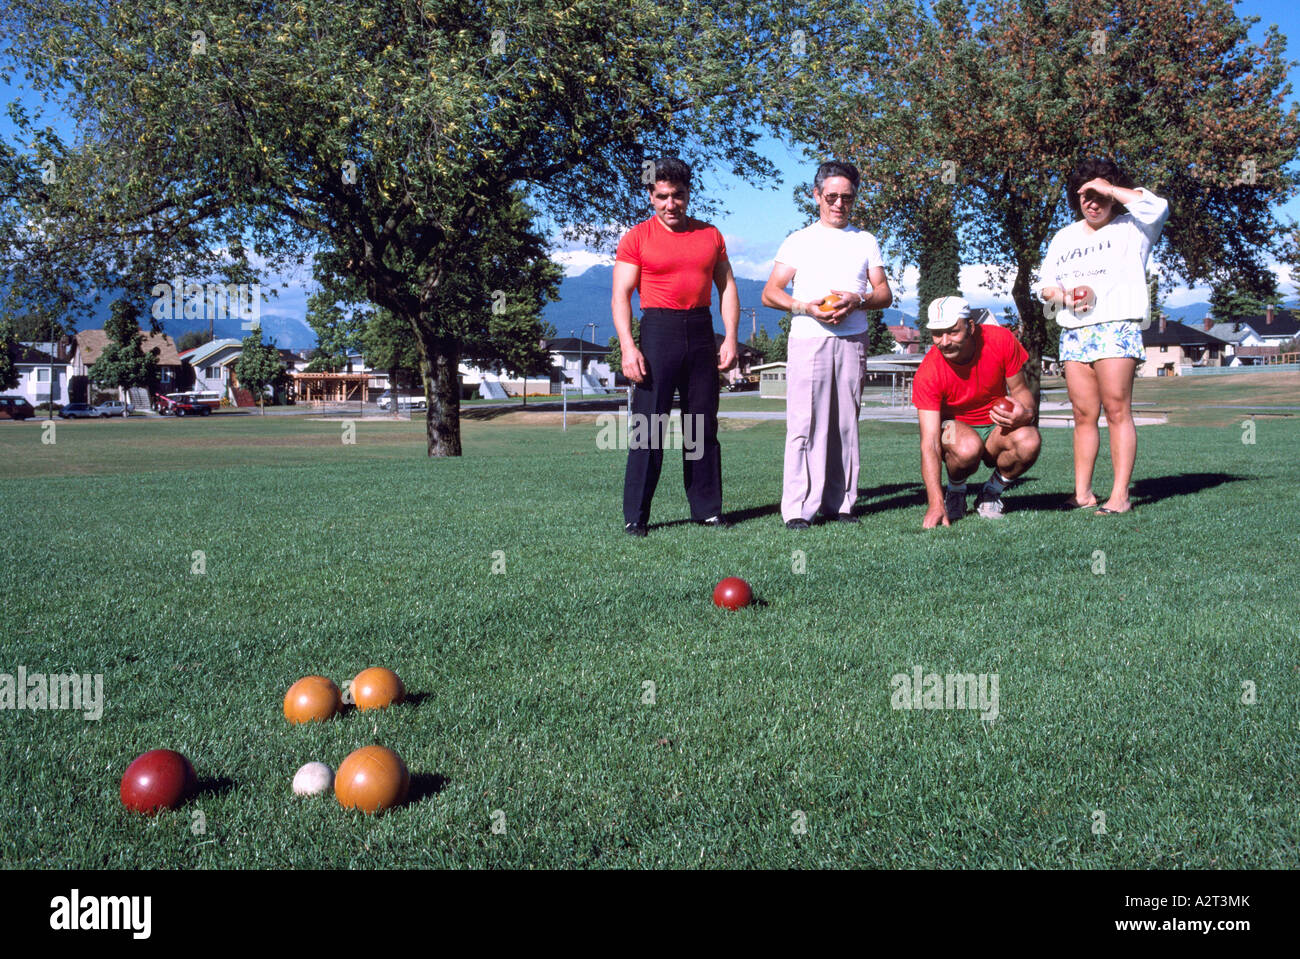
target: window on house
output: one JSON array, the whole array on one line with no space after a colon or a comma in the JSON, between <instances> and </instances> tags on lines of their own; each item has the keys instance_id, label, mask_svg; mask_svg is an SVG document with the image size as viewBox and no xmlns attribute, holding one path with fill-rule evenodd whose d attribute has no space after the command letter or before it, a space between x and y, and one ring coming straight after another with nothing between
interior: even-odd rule
<instances>
[{"instance_id":1,"label":"window on house","mask_svg":"<svg viewBox=\"0 0 1300 959\"><path fill-rule=\"evenodd\" d=\"M49 382L50 378L50 370L47 368L38 368L36 371L36 382Z\"/></svg>"},{"instance_id":2,"label":"window on house","mask_svg":"<svg viewBox=\"0 0 1300 959\"><path fill-rule=\"evenodd\" d=\"M1168 347L1162 345L1160 348L1160 352L1163 353L1167 353L1168 351Z\"/></svg>"}]
</instances>

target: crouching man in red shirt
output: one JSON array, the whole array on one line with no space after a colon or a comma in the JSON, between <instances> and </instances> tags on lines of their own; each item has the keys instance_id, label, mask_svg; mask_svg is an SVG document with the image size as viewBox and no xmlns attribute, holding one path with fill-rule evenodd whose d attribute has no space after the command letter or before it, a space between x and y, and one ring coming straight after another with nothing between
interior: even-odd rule
<instances>
[{"instance_id":1,"label":"crouching man in red shirt","mask_svg":"<svg viewBox=\"0 0 1300 959\"><path fill-rule=\"evenodd\" d=\"M1021 370L1029 355L1012 333L997 326L974 324L967 301L959 297L941 297L929 303L927 328L933 333L933 344L919 367L913 383L913 403L919 415L922 475L929 505L922 525L926 530L962 518L966 511L966 481L983 462L995 469L976 498L976 512L983 518L999 518L1003 515L1002 492L1037 460L1041 442L1039 432L1032 424L1037 408ZM948 487L941 487L940 460L947 468Z\"/></svg>"}]
</instances>

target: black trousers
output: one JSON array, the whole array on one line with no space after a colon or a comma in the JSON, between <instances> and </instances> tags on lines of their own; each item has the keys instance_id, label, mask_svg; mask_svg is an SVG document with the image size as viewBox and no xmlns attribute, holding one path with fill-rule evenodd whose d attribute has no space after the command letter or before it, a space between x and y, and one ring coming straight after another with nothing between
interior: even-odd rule
<instances>
[{"instance_id":1,"label":"black trousers","mask_svg":"<svg viewBox=\"0 0 1300 959\"><path fill-rule=\"evenodd\" d=\"M691 310L646 308L641 321L640 346L647 369L646 379L633 390L628 436L629 451L625 477L623 506L625 523L648 524L652 499L661 473L665 443L669 441L667 425L675 392L681 396L684 483L692 520L699 522L721 514L721 454L717 436L718 388L717 349L711 314L707 307Z\"/></svg>"}]
</instances>

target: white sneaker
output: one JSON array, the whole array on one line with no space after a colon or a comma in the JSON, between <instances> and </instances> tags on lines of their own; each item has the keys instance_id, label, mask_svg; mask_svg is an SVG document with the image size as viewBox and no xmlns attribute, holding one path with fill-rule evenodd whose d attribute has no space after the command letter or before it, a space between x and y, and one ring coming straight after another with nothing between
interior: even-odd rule
<instances>
[{"instance_id":1,"label":"white sneaker","mask_svg":"<svg viewBox=\"0 0 1300 959\"><path fill-rule=\"evenodd\" d=\"M1003 518L1003 505L1001 497L982 490L976 500L976 513L981 517L987 519L998 519Z\"/></svg>"}]
</instances>

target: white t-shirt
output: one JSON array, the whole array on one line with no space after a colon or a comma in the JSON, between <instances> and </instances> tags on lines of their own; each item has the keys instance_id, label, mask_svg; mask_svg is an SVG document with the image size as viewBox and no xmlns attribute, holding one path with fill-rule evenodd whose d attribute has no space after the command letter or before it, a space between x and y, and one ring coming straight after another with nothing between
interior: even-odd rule
<instances>
[{"instance_id":1,"label":"white t-shirt","mask_svg":"<svg viewBox=\"0 0 1300 959\"><path fill-rule=\"evenodd\" d=\"M1149 322L1150 308L1145 268L1152 246L1158 240L1169 214L1167 201L1141 188L1139 199L1125 205L1128 211L1116 217L1099 230L1092 231L1080 220L1058 231L1050 242L1042 266L1042 279L1039 288L1058 287L1068 291L1078 286L1087 285L1097 294L1093 310L1081 315L1063 307L1056 316L1056 322L1064 329L1115 321Z\"/></svg>"},{"instance_id":2,"label":"white t-shirt","mask_svg":"<svg viewBox=\"0 0 1300 959\"><path fill-rule=\"evenodd\" d=\"M841 229L826 226L820 220L788 236L778 249L775 260L795 269L792 294L795 299L810 303L820 302L833 290L855 292L865 297L871 288L868 275L871 268L884 266L879 246L873 235L852 227ZM789 337L794 338L819 338L856 335L867 330L866 310L859 308L845 315L839 324L826 324L807 314L797 314L793 317Z\"/></svg>"}]
</instances>

